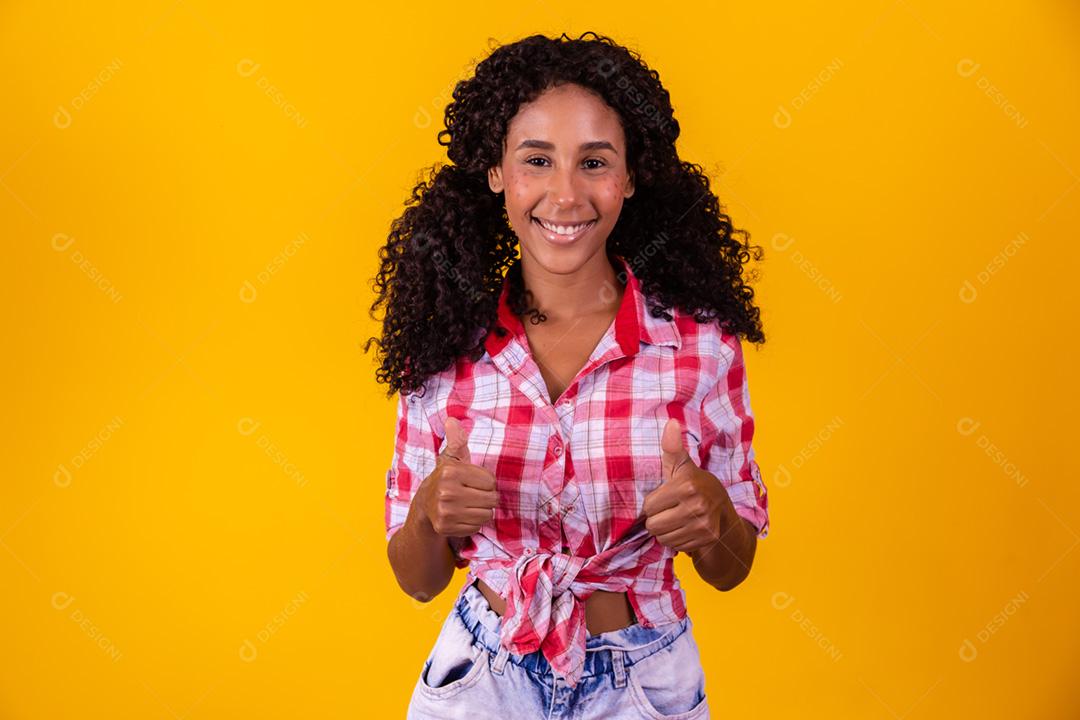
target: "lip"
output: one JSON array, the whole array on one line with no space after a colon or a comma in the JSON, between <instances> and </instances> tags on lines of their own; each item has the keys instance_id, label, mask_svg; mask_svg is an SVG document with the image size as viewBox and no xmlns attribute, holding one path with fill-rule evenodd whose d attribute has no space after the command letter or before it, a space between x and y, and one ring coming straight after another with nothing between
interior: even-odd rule
<instances>
[{"instance_id":1,"label":"lip","mask_svg":"<svg viewBox=\"0 0 1080 720\"><path fill-rule=\"evenodd\" d=\"M536 227L539 233L552 244L563 245L567 245L575 242L586 233L593 229L596 224L596 219L589 220L587 226L572 235L562 235L543 227L535 216L531 216L531 221ZM579 223L577 223L565 223L571 225Z\"/></svg>"}]
</instances>

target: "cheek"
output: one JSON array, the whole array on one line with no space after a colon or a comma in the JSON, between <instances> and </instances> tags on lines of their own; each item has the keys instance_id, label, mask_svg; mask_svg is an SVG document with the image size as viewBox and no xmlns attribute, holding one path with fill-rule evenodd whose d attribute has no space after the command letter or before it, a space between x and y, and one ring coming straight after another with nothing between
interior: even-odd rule
<instances>
[{"instance_id":1,"label":"cheek","mask_svg":"<svg viewBox=\"0 0 1080 720\"><path fill-rule=\"evenodd\" d=\"M623 193L623 186L622 182L616 179L612 179L603 183L599 188L596 196L598 203L602 203L604 209L611 210L620 208L624 200Z\"/></svg>"},{"instance_id":2,"label":"cheek","mask_svg":"<svg viewBox=\"0 0 1080 720\"><path fill-rule=\"evenodd\" d=\"M534 198L537 192L533 185L531 178L524 174L511 172L506 175L505 199L508 204L508 209L531 207L534 202Z\"/></svg>"}]
</instances>

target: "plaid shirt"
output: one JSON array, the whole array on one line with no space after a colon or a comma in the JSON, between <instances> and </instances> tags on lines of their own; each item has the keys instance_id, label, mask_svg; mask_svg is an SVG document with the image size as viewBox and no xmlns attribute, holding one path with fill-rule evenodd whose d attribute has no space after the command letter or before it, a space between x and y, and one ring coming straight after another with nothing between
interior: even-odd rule
<instances>
[{"instance_id":1,"label":"plaid shirt","mask_svg":"<svg viewBox=\"0 0 1080 720\"><path fill-rule=\"evenodd\" d=\"M479 576L506 600L500 643L513 653L526 654L540 648L555 672L575 687L584 664L586 632L583 601L595 590L625 591L640 623L647 627L678 621L686 615L685 595L672 569L675 551L660 544L644 527L643 500L661 481L661 432L669 416L682 421L685 445L693 461L724 483L738 515L751 521L761 538L768 536L768 497L751 445L754 427L741 342L714 322L701 324L675 307L671 321L651 316L631 265L616 254L626 288L615 319L580 372L553 406L520 320L508 308L506 282L499 298L498 322L511 332L501 337L491 330L485 337L485 353L475 364L463 358L425 383L424 392L399 398L395 450L386 478L385 520L387 541L403 523L416 488L433 470L445 435L444 422L451 415L459 419L467 437L472 462L495 474L499 501L492 521L471 537L449 539L459 568L470 567L463 591Z\"/></svg>"}]
</instances>

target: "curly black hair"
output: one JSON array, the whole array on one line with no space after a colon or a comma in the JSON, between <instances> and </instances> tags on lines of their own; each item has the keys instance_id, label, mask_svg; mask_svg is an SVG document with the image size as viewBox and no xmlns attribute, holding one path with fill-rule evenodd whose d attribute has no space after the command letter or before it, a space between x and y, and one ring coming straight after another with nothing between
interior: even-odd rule
<instances>
[{"instance_id":1,"label":"curly black hair","mask_svg":"<svg viewBox=\"0 0 1080 720\"><path fill-rule=\"evenodd\" d=\"M534 35L496 48L475 67L474 76L457 83L445 112L445 128L437 135L453 165L435 164L416 185L402 215L392 222L388 240L378 253L382 264L371 285L378 295L369 310L372 319L380 305L386 305L382 340L370 337L364 346L365 354L374 340L380 347L377 381L389 384L387 395L420 391L427 379L465 356L474 362L484 355L484 337L496 324L498 298L505 273L510 308L520 316L528 312L515 235L507 219L502 193L493 193L487 183L488 169L500 164L508 125L521 107L552 87L572 83L593 91L618 113L626 136L627 166L635 186L606 242L607 254L624 256L639 279L652 316L673 319L667 311L676 306L699 322L720 321L722 329L760 345L765 339L750 283L758 278L756 269L743 276L743 264L762 258L762 247L749 244L749 233L734 228L701 166L680 160L674 145L681 130L657 71L648 67L639 54L606 37L588 31L577 38ZM662 262L646 261L658 254Z\"/></svg>"}]
</instances>

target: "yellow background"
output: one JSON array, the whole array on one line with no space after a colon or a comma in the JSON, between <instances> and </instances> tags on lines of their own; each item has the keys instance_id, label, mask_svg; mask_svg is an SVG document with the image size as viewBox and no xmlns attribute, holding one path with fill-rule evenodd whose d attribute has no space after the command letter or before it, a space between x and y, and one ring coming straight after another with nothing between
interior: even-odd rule
<instances>
[{"instance_id":1,"label":"yellow background","mask_svg":"<svg viewBox=\"0 0 1080 720\"><path fill-rule=\"evenodd\" d=\"M676 559L701 647L713 712L719 717L882 718L1074 718L1080 716L1078 581L1080 532L1075 374L1080 155L1077 138L1080 12L1069 2L1010 2L956 11L922 0L886 0L835 7L550 2L365 6L349 11L320 4L234 7L198 0L143 3L2 3L0 21L4 130L0 144L5 472L0 503L1 717L220 718L399 717L465 571L430 605L412 603L397 587L385 557L383 498L395 412L360 345L379 328L367 315L377 251L422 168L445 157L434 139L453 85L498 40L596 29L642 52L670 91L683 129L679 154L707 167L735 222L767 250L758 291L769 343L747 353L758 457L770 489L772 529L745 584L721 594L698 580L685 554Z\"/></svg>"}]
</instances>

